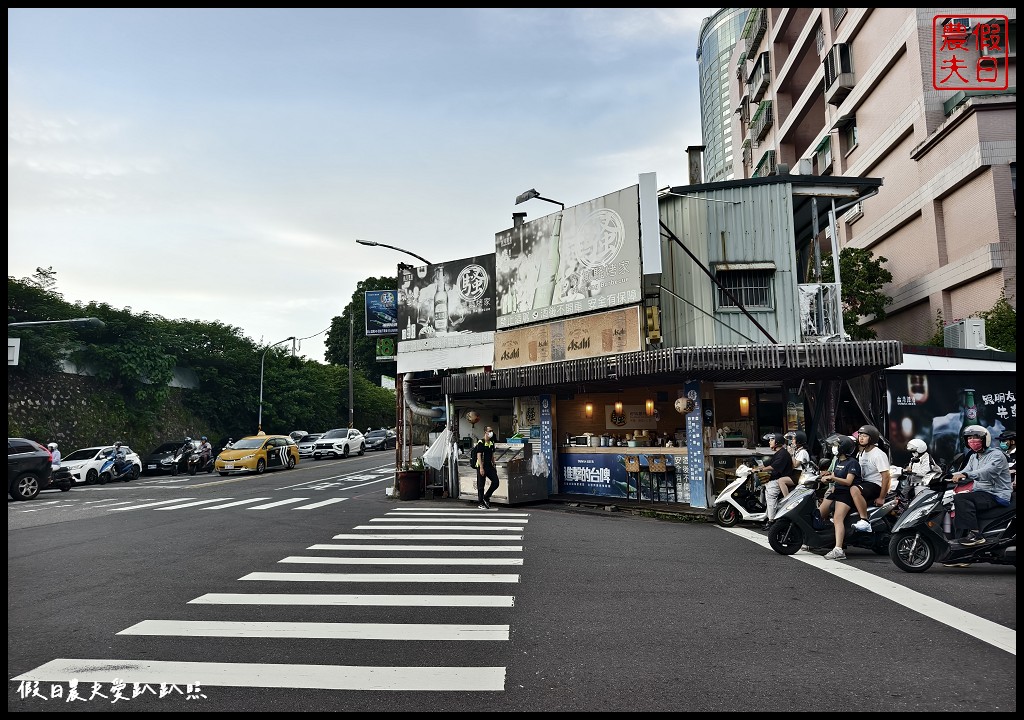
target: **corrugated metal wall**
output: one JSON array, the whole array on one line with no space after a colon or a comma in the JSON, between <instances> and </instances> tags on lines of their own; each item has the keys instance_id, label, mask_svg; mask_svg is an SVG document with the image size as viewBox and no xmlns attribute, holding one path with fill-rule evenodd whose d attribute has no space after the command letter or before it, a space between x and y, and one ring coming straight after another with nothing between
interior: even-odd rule
<instances>
[{"instance_id":1,"label":"corrugated metal wall","mask_svg":"<svg viewBox=\"0 0 1024 720\"><path fill-rule=\"evenodd\" d=\"M751 310L753 316L780 344L801 342L797 284L792 189L787 182L699 192L691 196L663 195L659 204L660 218L704 265L713 272L713 263L775 263L773 311ZM667 293L662 293L662 332L667 346L746 345L771 342L742 311L716 311L716 286L703 270L672 240L664 240L662 247L663 271L662 284L683 299L712 314L715 319ZM685 188L675 188L674 192L685 193Z\"/></svg>"}]
</instances>

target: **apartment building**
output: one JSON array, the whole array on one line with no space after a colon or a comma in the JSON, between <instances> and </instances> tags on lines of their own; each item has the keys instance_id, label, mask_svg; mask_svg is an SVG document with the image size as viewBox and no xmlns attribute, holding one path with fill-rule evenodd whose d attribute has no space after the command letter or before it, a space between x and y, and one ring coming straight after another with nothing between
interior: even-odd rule
<instances>
[{"instance_id":1,"label":"apartment building","mask_svg":"<svg viewBox=\"0 0 1024 720\"><path fill-rule=\"evenodd\" d=\"M704 19L700 29L696 59L698 65L702 132L704 180L709 183L734 179L734 165L733 160L735 147L730 90L733 51L749 12L749 8L722 8L713 15Z\"/></svg>"},{"instance_id":2,"label":"apartment building","mask_svg":"<svg viewBox=\"0 0 1024 720\"><path fill-rule=\"evenodd\" d=\"M893 299L885 319L863 318L880 338L919 344L934 334L937 312L947 324L991 308L1002 294L1016 308L1016 9L1010 8L753 8L748 15L732 57L732 136L742 149L733 159L735 178L751 178L784 173L881 178L883 183L876 196L836 210L838 247L868 248L876 257L884 257L894 280L883 290ZM1002 29L1002 42L981 42L993 27ZM826 250L832 245L831 230L823 228L818 241ZM950 47L962 56L954 66L949 64Z\"/></svg>"}]
</instances>

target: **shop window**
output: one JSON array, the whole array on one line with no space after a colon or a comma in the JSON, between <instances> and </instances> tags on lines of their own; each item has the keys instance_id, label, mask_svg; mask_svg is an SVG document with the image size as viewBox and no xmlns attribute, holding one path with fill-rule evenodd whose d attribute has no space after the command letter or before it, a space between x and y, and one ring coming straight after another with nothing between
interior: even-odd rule
<instances>
[{"instance_id":1,"label":"shop window","mask_svg":"<svg viewBox=\"0 0 1024 720\"><path fill-rule=\"evenodd\" d=\"M775 270L719 270L715 274L722 286L728 289L737 300L747 309L773 309L772 283ZM719 309L737 309L739 305L719 286L717 292L717 305Z\"/></svg>"}]
</instances>

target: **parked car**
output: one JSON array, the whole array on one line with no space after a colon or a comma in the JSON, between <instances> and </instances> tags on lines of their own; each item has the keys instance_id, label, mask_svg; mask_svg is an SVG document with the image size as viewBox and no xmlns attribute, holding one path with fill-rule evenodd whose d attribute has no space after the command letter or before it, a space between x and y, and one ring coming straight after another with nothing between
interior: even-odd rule
<instances>
[{"instance_id":1,"label":"parked car","mask_svg":"<svg viewBox=\"0 0 1024 720\"><path fill-rule=\"evenodd\" d=\"M347 457L353 453L364 455L366 448L366 442L360 430L347 428L331 429L324 434L314 443L313 458L318 460L322 457Z\"/></svg>"},{"instance_id":2,"label":"parked car","mask_svg":"<svg viewBox=\"0 0 1024 720\"><path fill-rule=\"evenodd\" d=\"M175 472L175 459L177 456L177 472L187 473L188 454L178 455L178 451L184 443L182 440L163 443L146 456L142 464L142 472L147 475L170 474ZM201 440L192 440L193 447L198 449Z\"/></svg>"},{"instance_id":3,"label":"parked car","mask_svg":"<svg viewBox=\"0 0 1024 720\"><path fill-rule=\"evenodd\" d=\"M297 442L303 437L309 434L307 430L296 430L289 433L289 437L296 442Z\"/></svg>"},{"instance_id":4,"label":"parked car","mask_svg":"<svg viewBox=\"0 0 1024 720\"><path fill-rule=\"evenodd\" d=\"M296 443L287 435L245 436L235 442L232 448L223 450L216 458L215 469L220 475L225 476L231 473L251 472L261 474L268 470L295 468L299 461L299 452Z\"/></svg>"},{"instance_id":5,"label":"parked car","mask_svg":"<svg viewBox=\"0 0 1024 720\"><path fill-rule=\"evenodd\" d=\"M62 468L70 471L72 479L76 484L96 484L99 480L100 468L113 453L113 446L95 446L76 450L62 458ZM131 479L136 479L141 474L143 465L139 456L126 445L122 445L127 460L131 461L134 467Z\"/></svg>"},{"instance_id":6,"label":"parked car","mask_svg":"<svg viewBox=\"0 0 1024 720\"><path fill-rule=\"evenodd\" d=\"M23 438L12 438L8 437L8 464L9 496L15 500L30 500L36 497L40 492L53 486L51 465L52 457L49 450L35 441ZM70 481L66 476L59 486L62 491L70 490Z\"/></svg>"},{"instance_id":7,"label":"parked car","mask_svg":"<svg viewBox=\"0 0 1024 720\"><path fill-rule=\"evenodd\" d=\"M382 450L395 449L397 442L397 435L393 430L381 428L369 432L364 436L367 450Z\"/></svg>"},{"instance_id":8,"label":"parked car","mask_svg":"<svg viewBox=\"0 0 1024 720\"><path fill-rule=\"evenodd\" d=\"M314 434L307 434L300 438L297 442L300 458L305 458L312 457L313 455L315 441L321 437L324 433L316 433Z\"/></svg>"}]
</instances>

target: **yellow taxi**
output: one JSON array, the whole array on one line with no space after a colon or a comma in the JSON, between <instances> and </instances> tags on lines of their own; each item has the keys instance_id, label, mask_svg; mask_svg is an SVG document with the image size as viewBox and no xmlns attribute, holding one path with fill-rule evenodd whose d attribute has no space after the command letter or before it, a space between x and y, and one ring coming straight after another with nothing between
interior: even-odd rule
<instances>
[{"instance_id":1,"label":"yellow taxi","mask_svg":"<svg viewBox=\"0 0 1024 720\"><path fill-rule=\"evenodd\" d=\"M299 463L299 452L295 441L286 435L257 435L244 437L234 442L232 446L221 451L215 460L215 470L222 476L237 473L251 472L261 474L268 470L285 469L293 469Z\"/></svg>"}]
</instances>

